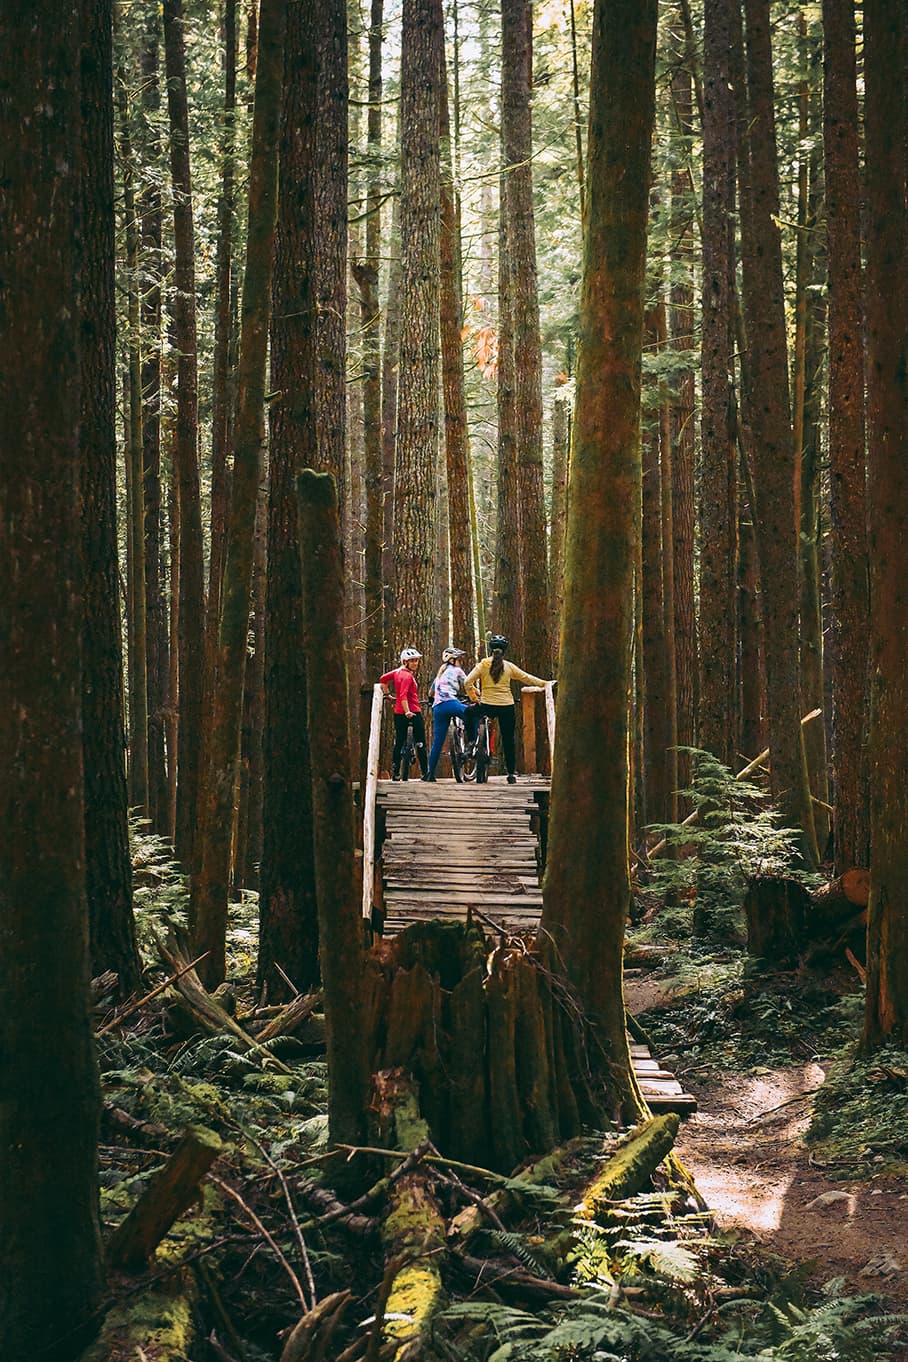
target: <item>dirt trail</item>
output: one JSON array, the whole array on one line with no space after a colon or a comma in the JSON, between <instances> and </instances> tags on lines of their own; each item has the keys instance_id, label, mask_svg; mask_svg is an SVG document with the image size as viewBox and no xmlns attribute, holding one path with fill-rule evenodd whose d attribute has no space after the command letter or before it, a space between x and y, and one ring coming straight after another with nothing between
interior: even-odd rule
<instances>
[{"instance_id":1,"label":"dirt trail","mask_svg":"<svg viewBox=\"0 0 908 1362\"><path fill-rule=\"evenodd\" d=\"M900 1308L908 1308L908 1182L880 1176L861 1182L835 1181L823 1168L813 1166L803 1136L809 1121L811 1096L826 1077L819 1063L768 1069L760 1073L728 1074L720 1084L695 1088L701 1111L684 1123L676 1148L722 1228L739 1227L785 1258L815 1264L813 1275L820 1282L839 1275L847 1278L851 1290L880 1293Z\"/></svg>"}]
</instances>

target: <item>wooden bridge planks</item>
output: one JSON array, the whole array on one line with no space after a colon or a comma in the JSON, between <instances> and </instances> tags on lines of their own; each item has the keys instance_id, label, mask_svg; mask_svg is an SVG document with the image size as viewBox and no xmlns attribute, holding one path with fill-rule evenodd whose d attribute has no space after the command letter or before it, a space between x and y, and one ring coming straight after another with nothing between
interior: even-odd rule
<instances>
[{"instance_id":1,"label":"wooden bridge planks","mask_svg":"<svg viewBox=\"0 0 908 1362\"><path fill-rule=\"evenodd\" d=\"M539 848L533 816L539 812L533 794L548 789L547 779L523 776L511 787L500 777L480 786L441 779L435 783L379 781L376 802L385 815L385 838L381 851L384 921L385 934L394 934L416 921L438 920L463 921L474 908L486 923L511 933L535 932L541 915L542 897L539 882ZM652 1057L646 1044L630 1044L631 1059L642 1094L653 1112L675 1111L686 1116L697 1109L696 1099Z\"/></svg>"}]
</instances>

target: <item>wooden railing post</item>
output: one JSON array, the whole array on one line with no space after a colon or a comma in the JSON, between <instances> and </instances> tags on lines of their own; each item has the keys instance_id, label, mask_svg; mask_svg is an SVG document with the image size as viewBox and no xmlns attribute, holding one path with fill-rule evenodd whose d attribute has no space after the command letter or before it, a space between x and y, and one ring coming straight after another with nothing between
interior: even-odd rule
<instances>
[{"instance_id":1,"label":"wooden railing post","mask_svg":"<svg viewBox=\"0 0 908 1362\"><path fill-rule=\"evenodd\" d=\"M376 683L373 688L366 769L366 777L363 795L363 881L362 916L371 922L375 851L375 812L380 750L380 739L383 697L381 685Z\"/></svg>"}]
</instances>

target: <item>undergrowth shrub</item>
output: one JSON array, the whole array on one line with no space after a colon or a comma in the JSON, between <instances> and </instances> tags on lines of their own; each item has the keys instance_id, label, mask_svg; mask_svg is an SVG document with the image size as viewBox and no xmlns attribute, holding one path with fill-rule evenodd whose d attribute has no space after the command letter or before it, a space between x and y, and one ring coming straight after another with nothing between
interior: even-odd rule
<instances>
[{"instance_id":1,"label":"undergrowth shrub","mask_svg":"<svg viewBox=\"0 0 908 1362\"><path fill-rule=\"evenodd\" d=\"M908 1052L888 1044L870 1057L861 1057L852 1046L833 1064L826 1081L816 1097L807 1140L822 1146L822 1158L846 1171L845 1176L865 1177L888 1169L903 1173L908 1171Z\"/></svg>"},{"instance_id":2,"label":"undergrowth shrub","mask_svg":"<svg viewBox=\"0 0 908 1362\"><path fill-rule=\"evenodd\" d=\"M651 887L667 906L689 905L691 931L696 937L722 942L742 940L742 908L748 880L756 875L798 875L798 831L782 826L780 814L765 791L750 781L736 780L732 771L712 754L697 748L684 747L677 749L690 755L692 776L690 785L678 793L699 815L694 824L673 823L652 825L647 831L666 840L665 853L651 862ZM684 922L684 908L672 924L679 928Z\"/></svg>"}]
</instances>

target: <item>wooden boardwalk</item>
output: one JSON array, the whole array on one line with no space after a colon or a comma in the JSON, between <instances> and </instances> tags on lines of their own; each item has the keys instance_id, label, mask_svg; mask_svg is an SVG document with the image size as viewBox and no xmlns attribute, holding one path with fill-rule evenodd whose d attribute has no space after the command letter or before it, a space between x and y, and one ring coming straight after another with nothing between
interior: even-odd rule
<instances>
[{"instance_id":1,"label":"wooden boardwalk","mask_svg":"<svg viewBox=\"0 0 908 1362\"><path fill-rule=\"evenodd\" d=\"M535 933L542 912L540 835L542 812L538 796L548 792L549 782L540 776L520 776L516 785L508 785L504 777L493 777L483 785L440 779L434 783L377 781L375 800L378 823L384 833L380 849L380 892L385 934L395 934L419 920L465 921L469 911L486 925L510 934ZM696 1101L651 1055L645 1044L631 1043L631 1059L643 1094L653 1111L696 1111Z\"/></svg>"}]
</instances>

